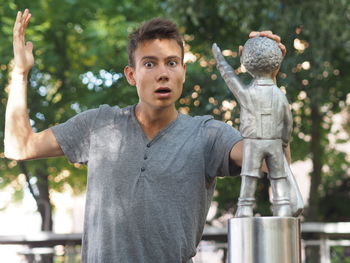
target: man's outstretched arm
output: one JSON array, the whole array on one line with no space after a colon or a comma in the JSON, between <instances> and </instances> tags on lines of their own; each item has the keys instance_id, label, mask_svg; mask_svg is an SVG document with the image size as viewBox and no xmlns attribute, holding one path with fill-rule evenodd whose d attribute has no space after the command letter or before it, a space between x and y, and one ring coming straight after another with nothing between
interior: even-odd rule
<instances>
[{"instance_id":1,"label":"man's outstretched arm","mask_svg":"<svg viewBox=\"0 0 350 263\"><path fill-rule=\"evenodd\" d=\"M31 17L28 8L23 12L18 12L13 30L14 67L11 75L11 79L9 87L9 95L6 109L5 124L5 137L4 141L5 151L5 157L17 160L24 160L64 155L50 128L38 133L34 133L31 127L27 110L27 90L28 76L30 69L34 66L33 47L32 42L25 42L25 31Z\"/></svg>"},{"instance_id":2,"label":"man's outstretched arm","mask_svg":"<svg viewBox=\"0 0 350 263\"><path fill-rule=\"evenodd\" d=\"M243 162L243 140L241 140L233 146L230 152L230 159L231 163L237 166L241 167ZM291 157L290 146L288 143L287 147L284 148L284 154L286 157L288 164L291 164ZM263 161L262 165L261 170L266 173L268 172L267 166L265 161Z\"/></svg>"}]
</instances>

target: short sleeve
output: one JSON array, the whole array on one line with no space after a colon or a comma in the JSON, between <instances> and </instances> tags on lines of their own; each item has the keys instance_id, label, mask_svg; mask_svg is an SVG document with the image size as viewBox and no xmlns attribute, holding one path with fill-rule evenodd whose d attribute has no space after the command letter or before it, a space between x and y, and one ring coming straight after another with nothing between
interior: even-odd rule
<instances>
[{"instance_id":1,"label":"short sleeve","mask_svg":"<svg viewBox=\"0 0 350 263\"><path fill-rule=\"evenodd\" d=\"M219 177L239 175L240 171L240 167L237 166L230 162L230 154L231 150L236 143L243 139L239 131L238 131L227 124L223 122L212 119L205 121L203 127L205 136L207 141L206 144L206 176L210 178Z\"/></svg>"},{"instance_id":2,"label":"short sleeve","mask_svg":"<svg viewBox=\"0 0 350 263\"><path fill-rule=\"evenodd\" d=\"M92 109L81 113L73 117L64 123L55 126L51 128L62 150L71 163L87 163L89 159L89 154L91 131L99 111L99 109Z\"/></svg>"}]
</instances>

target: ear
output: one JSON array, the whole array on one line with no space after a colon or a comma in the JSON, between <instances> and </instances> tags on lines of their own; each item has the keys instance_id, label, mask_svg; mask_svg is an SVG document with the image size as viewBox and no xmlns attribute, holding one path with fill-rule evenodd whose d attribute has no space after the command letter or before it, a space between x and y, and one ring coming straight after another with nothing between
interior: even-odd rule
<instances>
[{"instance_id":1,"label":"ear","mask_svg":"<svg viewBox=\"0 0 350 263\"><path fill-rule=\"evenodd\" d=\"M184 71L183 76L183 83L185 83L186 75L186 65L184 62L183 67Z\"/></svg>"},{"instance_id":2,"label":"ear","mask_svg":"<svg viewBox=\"0 0 350 263\"><path fill-rule=\"evenodd\" d=\"M130 66L126 66L124 69L124 75L126 76L127 80L130 85L135 86L136 84L136 82L134 77L135 71L134 73L134 68Z\"/></svg>"}]
</instances>

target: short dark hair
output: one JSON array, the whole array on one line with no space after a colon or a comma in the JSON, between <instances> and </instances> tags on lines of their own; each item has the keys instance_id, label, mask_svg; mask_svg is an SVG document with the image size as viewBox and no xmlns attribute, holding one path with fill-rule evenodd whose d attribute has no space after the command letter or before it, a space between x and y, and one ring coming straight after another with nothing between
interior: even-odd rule
<instances>
[{"instance_id":1,"label":"short dark hair","mask_svg":"<svg viewBox=\"0 0 350 263\"><path fill-rule=\"evenodd\" d=\"M145 22L137 29L129 35L128 50L128 62L129 66L134 67L135 65L135 60L134 55L136 48L137 50L138 45L148 40L161 39L172 39L176 41L181 49L181 57L183 62L184 55L184 51L183 40L181 35L176 24L166 19L160 18L155 18Z\"/></svg>"}]
</instances>

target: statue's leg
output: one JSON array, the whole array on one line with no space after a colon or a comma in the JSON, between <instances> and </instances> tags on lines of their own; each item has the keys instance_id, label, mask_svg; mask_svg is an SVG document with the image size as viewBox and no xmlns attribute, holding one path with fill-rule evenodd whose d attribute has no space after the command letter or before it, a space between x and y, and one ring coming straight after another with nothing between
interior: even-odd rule
<instances>
[{"instance_id":1,"label":"statue's leg","mask_svg":"<svg viewBox=\"0 0 350 263\"><path fill-rule=\"evenodd\" d=\"M284 167L283 158L283 151L282 144L281 140L272 140L269 150L268 158L266 159L267 165L269 169L269 177L272 189L273 195L273 216L281 216L286 217L292 215L289 196L290 196L289 191L290 191L288 181L287 183L286 175Z\"/></svg>"},{"instance_id":2,"label":"statue's leg","mask_svg":"<svg viewBox=\"0 0 350 263\"><path fill-rule=\"evenodd\" d=\"M236 217L253 217L253 206L255 202L255 190L256 192L257 180L261 177L260 169L263 157L263 152L255 150L260 147L256 144L259 144L258 140L245 138L243 141L243 158L241 174L241 182L240 195L237 206Z\"/></svg>"},{"instance_id":3,"label":"statue's leg","mask_svg":"<svg viewBox=\"0 0 350 263\"><path fill-rule=\"evenodd\" d=\"M238 217L252 217L253 215L253 206L255 202L255 194L257 183L258 178L250 176L246 176L242 175L241 178L242 180L241 184L240 195L237 206L237 210L235 216Z\"/></svg>"},{"instance_id":4,"label":"statue's leg","mask_svg":"<svg viewBox=\"0 0 350 263\"><path fill-rule=\"evenodd\" d=\"M278 216L285 217L292 216L292 214L289 197L289 191L288 184L286 178L270 178L271 185L273 194L273 214L274 216Z\"/></svg>"}]
</instances>

